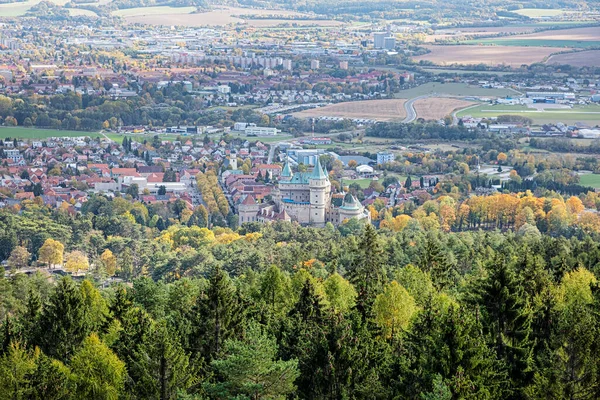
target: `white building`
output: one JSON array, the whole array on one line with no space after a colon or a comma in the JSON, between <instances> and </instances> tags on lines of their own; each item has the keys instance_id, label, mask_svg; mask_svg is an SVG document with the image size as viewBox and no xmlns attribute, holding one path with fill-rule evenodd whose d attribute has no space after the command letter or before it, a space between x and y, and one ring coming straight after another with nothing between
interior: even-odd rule
<instances>
[{"instance_id":1,"label":"white building","mask_svg":"<svg viewBox=\"0 0 600 400\"><path fill-rule=\"evenodd\" d=\"M385 39L388 36L386 32L375 32L374 34L373 32L374 42L374 47L380 49L384 49Z\"/></svg>"},{"instance_id":2,"label":"white building","mask_svg":"<svg viewBox=\"0 0 600 400\"><path fill-rule=\"evenodd\" d=\"M396 47L396 39L393 37L385 37L384 39L384 43L383 48L387 50L394 50Z\"/></svg>"},{"instance_id":3,"label":"white building","mask_svg":"<svg viewBox=\"0 0 600 400\"><path fill-rule=\"evenodd\" d=\"M377 164L380 165L387 163L393 162L395 160L395 156L394 153L390 152L378 152L377 155Z\"/></svg>"},{"instance_id":4,"label":"white building","mask_svg":"<svg viewBox=\"0 0 600 400\"><path fill-rule=\"evenodd\" d=\"M348 68L348 61L340 61L339 66L340 69L343 70L347 70Z\"/></svg>"},{"instance_id":5,"label":"white building","mask_svg":"<svg viewBox=\"0 0 600 400\"><path fill-rule=\"evenodd\" d=\"M236 131L243 131L248 127L248 123L244 122L236 122L234 125L233 130Z\"/></svg>"},{"instance_id":6,"label":"white building","mask_svg":"<svg viewBox=\"0 0 600 400\"><path fill-rule=\"evenodd\" d=\"M320 61L318 60L311 60L311 69L314 70L319 69L320 67Z\"/></svg>"},{"instance_id":7,"label":"white building","mask_svg":"<svg viewBox=\"0 0 600 400\"><path fill-rule=\"evenodd\" d=\"M292 70L292 60L286 59L284 61L283 59L282 65L285 70Z\"/></svg>"},{"instance_id":8,"label":"white building","mask_svg":"<svg viewBox=\"0 0 600 400\"><path fill-rule=\"evenodd\" d=\"M230 86L226 85L219 85L217 89L219 93L223 94L227 94L231 93L231 89Z\"/></svg>"},{"instance_id":9,"label":"white building","mask_svg":"<svg viewBox=\"0 0 600 400\"><path fill-rule=\"evenodd\" d=\"M251 136L273 136L277 135L277 131L278 132L276 128L266 127L246 127L244 131L246 135Z\"/></svg>"}]
</instances>

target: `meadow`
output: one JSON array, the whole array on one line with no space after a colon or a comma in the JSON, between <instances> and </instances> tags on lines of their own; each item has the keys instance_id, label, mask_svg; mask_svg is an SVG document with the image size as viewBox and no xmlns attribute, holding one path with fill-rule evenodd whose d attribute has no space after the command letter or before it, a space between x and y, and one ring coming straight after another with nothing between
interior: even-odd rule
<instances>
[{"instance_id":1,"label":"meadow","mask_svg":"<svg viewBox=\"0 0 600 400\"><path fill-rule=\"evenodd\" d=\"M395 96L399 98L409 99L425 95L430 95L434 94L456 96L474 96L497 97L515 96L518 93L511 89L505 89L483 88L462 83L445 83L431 82L413 88L399 91Z\"/></svg>"},{"instance_id":2,"label":"meadow","mask_svg":"<svg viewBox=\"0 0 600 400\"><path fill-rule=\"evenodd\" d=\"M526 8L525 8L513 11L514 13L525 16L530 18L534 18L553 17L561 15L565 13L563 10L551 9Z\"/></svg>"},{"instance_id":3,"label":"meadow","mask_svg":"<svg viewBox=\"0 0 600 400\"><path fill-rule=\"evenodd\" d=\"M569 124L582 123L593 125L600 124L600 106L596 105L582 106L575 106L571 109L548 109L541 111L518 105L514 106L506 105L495 105L485 104L480 106L457 112L458 117L469 116L483 118L491 118L503 115L518 115L532 119L535 125L539 125L547 123L552 123L561 122Z\"/></svg>"},{"instance_id":4,"label":"meadow","mask_svg":"<svg viewBox=\"0 0 600 400\"><path fill-rule=\"evenodd\" d=\"M65 130L43 129L18 127L0 127L0 138L39 139L44 139L52 137L85 137L83 136L96 137L101 135L97 132L71 131Z\"/></svg>"},{"instance_id":5,"label":"meadow","mask_svg":"<svg viewBox=\"0 0 600 400\"><path fill-rule=\"evenodd\" d=\"M596 188L600 188L600 174L584 174L580 176L580 184L584 186L588 186Z\"/></svg>"}]
</instances>

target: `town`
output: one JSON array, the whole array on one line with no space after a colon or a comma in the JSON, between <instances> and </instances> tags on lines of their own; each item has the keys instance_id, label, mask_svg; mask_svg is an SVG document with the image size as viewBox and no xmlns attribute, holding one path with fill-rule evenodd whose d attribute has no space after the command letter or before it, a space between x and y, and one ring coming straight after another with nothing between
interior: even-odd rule
<instances>
[{"instance_id":1,"label":"town","mask_svg":"<svg viewBox=\"0 0 600 400\"><path fill-rule=\"evenodd\" d=\"M512 399L600 399L600 63L600 8L597 2L534 2L358 0L251 1L247 0L7 0L0 2L0 399L158 399L163 400L280 399Z\"/></svg>"}]
</instances>

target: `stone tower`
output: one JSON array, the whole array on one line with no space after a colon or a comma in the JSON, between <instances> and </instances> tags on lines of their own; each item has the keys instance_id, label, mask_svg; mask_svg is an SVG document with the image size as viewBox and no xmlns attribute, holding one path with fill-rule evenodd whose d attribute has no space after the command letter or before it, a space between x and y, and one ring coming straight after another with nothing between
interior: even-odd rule
<instances>
[{"instance_id":1,"label":"stone tower","mask_svg":"<svg viewBox=\"0 0 600 400\"><path fill-rule=\"evenodd\" d=\"M317 154L315 165L313 170L309 177L310 199L310 224L319 227L324 227L326 220L326 211L327 205L330 200L331 184L326 173L322 169L319 157Z\"/></svg>"}]
</instances>

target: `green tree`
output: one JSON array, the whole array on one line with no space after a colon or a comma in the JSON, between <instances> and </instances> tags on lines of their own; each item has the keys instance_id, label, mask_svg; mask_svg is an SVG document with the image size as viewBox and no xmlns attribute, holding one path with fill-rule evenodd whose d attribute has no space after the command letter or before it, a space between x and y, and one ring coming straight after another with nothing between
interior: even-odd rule
<instances>
[{"instance_id":1,"label":"green tree","mask_svg":"<svg viewBox=\"0 0 600 400\"><path fill-rule=\"evenodd\" d=\"M197 382L197 376L190 363L189 357L182 348L176 335L169 331L165 322L162 321L154 325L151 335L152 339L141 343L132 353L132 375L136 377L135 392L139 398L166 400L178 398L178 391L185 391Z\"/></svg>"},{"instance_id":2,"label":"green tree","mask_svg":"<svg viewBox=\"0 0 600 400\"><path fill-rule=\"evenodd\" d=\"M193 354L198 355L207 360L211 360L217 357L220 352L224 340L231 338L242 330L245 316L244 306L233 283L226 272L216 265L211 271L209 277L209 283L205 293L200 297L192 312L192 318L195 328L190 339Z\"/></svg>"},{"instance_id":3,"label":"green tree","mask_svg":"<svg viewBox=\"0 0 600 400\"><path fill-rule=\"evenodd\" d=\"M324 288L328 303L332 310L336 313L345 313L352 309L355 305L357 295L356 291L350 282L349 282L336 272L330 275L324 282Z\"/></svg>"},{"instance_id":4,"label":"green tree","mask_svg":"<svg viewBox=\"0 0 600 400\"><path fill-rule=\"evenodd\" d=\"M35 344L39 344L44 353L61 361L65 361L71 357L79 346L89 333L89 325L86 321L85 308L81 292L72 279L68 277L64 277L59 281L43 311L40 317L40 335Z\"/></svg>"},{"instance_id":5,"label":"green tree","mask_svg":"<svg viewBox=\"0 0 600 400\"><path fill-rule=\"evenodd\" d=\"M119 399L123 389L126 375L125 365L99 338L94 332L84 340L82 346L74 355L71 361L70 365L73 372L73 379L76 384L76 392L78 398L111 400L115 400Z\"/></svg>"},{"instance_id":6,"label":"green tree","mask_svg":"<svg viewBox=\"0 0 600 400\"><path fill-rule=\"evenodd\" d=\"M29 351L18 342L11 342L6 353L0 359L0 399L13 400L24 400L30 398L30 375L36 370L36 361L39 356L39 351Z\"/></svg>"},{"instance_id":7,"label":"green tree","mask_svg":"<svg viewBox=\"0 0 600 400\"><path fill-rule=\"evenodd\" d=\"M382 244L373 226L368 223L364 229L358 245L358 253L349 271L351 282L357 290L357 308L363 316L370 316L371 308L376 296L382 289L385 282L385 255Z\"/></svg>"},{"instance_id":8,"label":"green tree","mask_svg":"<svg viewBox=\"0 0 600 400\"><path fill-rule=\"evenodd\" d=\"M262 274L260 282L260 292L262 298L272 311L281 310L285 308L289 299L290 284L291 284L289 277L284 274L277 266L272 265Z\"/></svg>"},{"instance_id":9,"label":"green tree","mask_svg":"<svg viewBox=\"0 0 600 400\"><path fill-rule=\"evenodd\" d=\"M259 325L255 323L248 327L244 340L229 339L224 342L224 358L212 360L211 365L218 376L222 377L223 382L206 386L208 392L215 394L217 398L239 398L236 396L246 396L251 399L269 399L284 398L295 390L294 381L299 377L298 361L294 359L285 361L277 359L278 347L275 340L267 335Z\"/></svg>"},{"instance_id":10,"label":"green tree","mask_svg":"<svg viewBox=\"0 0 600 400\"><path fill-rule=\"evenodd\" d=\"M490 340L490 344L494 349L498 358L506 363L510 377L514 386L515 393L519 393L533 377L531 356L532 344L530 339L531 331L531 311L526 302L522 287L518 283L513 267L500 257L488 262L488 276L483 281L478 291L479 295L479 303L482 308L482 316L485 322L484 326Z\"/></svg>"},{"instance_id":11,"label":"green tree","mask_svg":"<svg viewBox=\"0 0 600 400\"><path fill-rule=\"evenodd\" d=\"M373 307L375 322L382 331L383 335L388 338L395 338L407 328L413 316L417 310L416 304L414 298L401 286L395 281L386 285L383 292L376 297Z\"/></svg>"}]
</instances>

